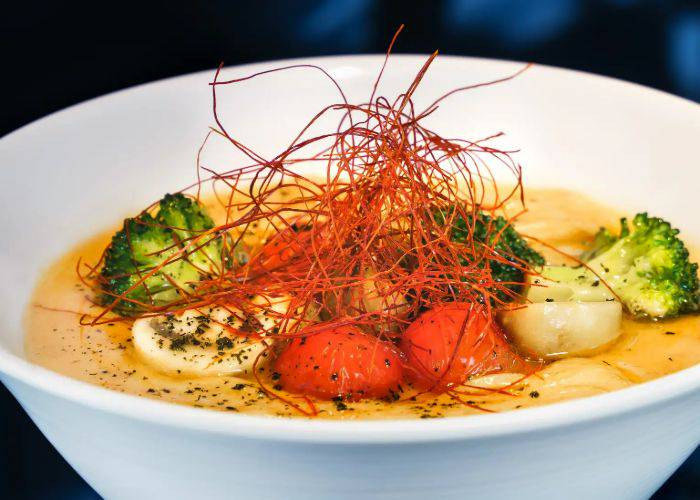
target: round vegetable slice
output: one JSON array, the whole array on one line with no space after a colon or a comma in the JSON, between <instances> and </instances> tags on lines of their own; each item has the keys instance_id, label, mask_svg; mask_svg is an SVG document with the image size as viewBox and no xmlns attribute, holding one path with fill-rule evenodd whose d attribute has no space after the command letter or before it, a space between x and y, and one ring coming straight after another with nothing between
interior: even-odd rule
<instances>
[{"instance_id":1,"label":"round vegetable slice","mask_svg":"<svg viewBox=\"0 0 700 500\"><path fill-rule=\"evenodd\" d=\"M594 353L613 342L619 336L622 313L621 303L615 301L603 302L549 302L530 304L522 308L502 313L500 319L511 340L525 352L531 353L542 358L560 358L570 356L579 356Z\"/></svg>"},{"instance_id":2,"label":"round vegetable slice","mask_svg":"<svg viewBox=\"0 0 700 500\"><path fill-rule=\"evenodd\" d=\"M257 356L267 349L264 337L268 344L275 341L268 333L278 327L287 314L291 298L285 295L258 295L250 301L256 306L244 311L230 304L196 309L190 309L178 314L139 318L132 325L132 336L135 352L147 363L163 373L191 376L213 376L251 374Z\"/></svg>"},{"instance_id":3,"label":"round vegetable slice","mask_svg":"<svg viewBox=\"0 0 700 500\"><path fill-rule=\"evenodd\" d=\"M403 334L400 346L407 357L407 371L410 378L418 387L436 392L440 392L464 383L470 375L500 372L528 373L531 369L527 363L511 349L499 327L481 304L448 303L436 307L424 313L415 320Z\"/></svg>"},{"instance_id":4,"label":"round vegetable slice","mask_svg":"<svg viewBox=\"0 0 700 500\"><path fill-rule=\"evenodd\" d=\"M343 326L293 339L278 356L274 366L279 385L291 392L305 394L327 399L339 397L348 400L357 400L367 397L384 397L399 393L402 374L402 360L396 348L391 344L370 336L351 326Z\"/></svg>"}]
</instances>

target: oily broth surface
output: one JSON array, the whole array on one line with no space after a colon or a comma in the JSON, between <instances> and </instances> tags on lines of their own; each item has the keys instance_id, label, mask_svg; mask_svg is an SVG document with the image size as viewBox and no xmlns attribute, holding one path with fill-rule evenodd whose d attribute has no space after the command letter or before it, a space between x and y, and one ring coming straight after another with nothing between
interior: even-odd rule
<instances>
[{"instance_id":1,"label":"oily broth surface","mask_svg":"<svg viewBox=\"0 0 700 500\"><path fill-rule=\"evenodd\" d=\"M81 327L78 323L79 316L72 311L90 312L88 292L77 280L75 270L78 257L94 263L108 242L112 232L99 236L79 246L50 266L37 288L26 318L26 353L29 360L65 375L117 391L178 403L233 412L269 415L299 416L297 412L282 402L267 397L252 380L232 376L199 378L174 377L160 373L141 361L131 345L130 323L120 322L92 327ZM589 358L575 358L555 362L522 382L515 374L492 375L471 381L460 397L465 401L491 411L509 410L602 393L665 375L700 362L700 316L688 316L676 320L661 322L640 322L624 318L621 338L605 351ZM574 192L563 190L541 190L529 189L527 199L528 211L520 217L517 227L522 232L567 250L581 249L581 241L589 239L600 226L616 227L619 214ZM447 396L422 395L413 400L394 402L370 401L338 405L332 402L316 402L321 417L350 419L357 418L426 418L481 413ZM562 260L557 254L540 248L550 261ZM504 387L509 394L492 390Z\"/></svg>"}]
</instances>

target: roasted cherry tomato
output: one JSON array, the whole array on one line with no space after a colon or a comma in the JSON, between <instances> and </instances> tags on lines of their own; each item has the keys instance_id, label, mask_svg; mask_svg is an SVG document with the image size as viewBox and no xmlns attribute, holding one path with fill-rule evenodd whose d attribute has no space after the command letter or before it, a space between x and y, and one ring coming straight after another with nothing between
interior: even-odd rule
<instances>
[{"instance_id":1,"label":"roasted cherry tomato","mask_svg":"<svg viewBox=\"0 0 700 500\"><path fill-rule=\"evenodd\" d=\"M310 395L327 399L339 397L348 400L357 400L367 397L384 397L398 393L403 370L401 358L397 349L391 344L364 333L352 326L332 327L328 330L293 339L279 355L274 363L275 375L282 388L291 392Z\"/></svg>"},{"instance_id":2,"label":"roasted cherry tomato","mask_svg":"<svg viewBox=\"0 0 700 500\"><path fill-rule=\"evenodd\" d=\"M262 248L257 258L259 263L266 269L271 270L279 268L287 264L298 255L303 253L305 247L309 245L312 233L309 231L299 231L291 229L285 229L271 238Z\"/></svg>"},{"instance_id":3,"label":"roasted cherry tomato","mask_svg":"<svg viewBox=\"0 0 700 500\"><path fill-rule=\"evenodd\" d=\"M494 319L490 317L483 306L478 304L448 303L436 307L420 315L407 329L403 334L400 346L406 356L406 366L407 376L420 388L440 392L464 383L470 375L509 371L522 373L528 370L528 364L512 350Z\"/></svg>"}]
</instances>

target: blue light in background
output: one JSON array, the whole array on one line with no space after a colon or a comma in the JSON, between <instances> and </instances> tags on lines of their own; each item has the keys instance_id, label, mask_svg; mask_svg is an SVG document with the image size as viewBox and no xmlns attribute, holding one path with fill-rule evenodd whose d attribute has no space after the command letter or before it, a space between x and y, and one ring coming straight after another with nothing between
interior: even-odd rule
<instances>
[{"instance_id":1,"label":"blue light in background","mask_svg":"<svg viewBox=\"0 0 700 500\"><path fill-rule=\"evenodd\" d=\"M656 76L649 81L686 97L700 101L700 9L679 8L658 0L601 0L592 4L582 0L435 0L433 12L437 15L437 19L425 19L437 28L437 39L446 34L453 53L479 56L487 43L509 58L525 57L536 60L539 49L550 55L554 51L566 51L569 43L575 51L584 40L596 37L596 29L612 29L605 25L605 13L616 16L622 23L620 37L625 38L625 20L635 23L641 13L652 17L657 24L648 35L656 37L663 33L665 43L657 41L658 52L655 61ZM378 30L385 30L381 13L387 6L378 0L300 0L280 8L279 14L289 20L280 30L295 47L313 47L316 53L345 53L362 52L372 48ZM614 55L607 54L603 66L615 68ZM631 36L646 36L642 28L637 28ZM659 71L659 64L665 64L665 71Z\"/></svg>"},{"instance_id":2,"label":"blue light in background","mask_svg":"<svg viewBox=\"0 0 700 500\"><path fill-rule=\"evenodd\" d=\"M552 39L563 32L574 23L580 12L580 0L532 0L528 1L506 0L445 0L443 22L448 31L455 35L466 32L492 36L505 45L524 49Z\"/></svg>"},{"instance_id":3,"label":"blue light in background","mask_svg":"<svg viewBox=\"0 0 700 500\"><path fill-rule=\"evenodd\" d=\"M348 52L360 50L366 47L367 42L375 28L373 21L374 17L371 12L375 5L374 0L324 0L311 5L296 27L296 35L299 39L316 43L326 44L336 52Z\"/></svg>"},{"instance_id":4,"label":"blue light in background","mask_svg":"<svg viewBox=\"0 0 700 500\"><path fill-rule=\"evenodd\" d=\"M639 0L607 0L608 3L616 7L631 7L639 3Z\"/></svg>"},{"instance_id":5,"label":"blue light in background","mask_svg":"<svg viewBox=\"0 0 700 500\"><path fill-rule=\"evenodd\" d=\"M677 92L689 98L700 101L700 10L681 12L675 15L669 23L669 31L668 58L667 63L669 72Z\"/></svg>"}]
</instances>

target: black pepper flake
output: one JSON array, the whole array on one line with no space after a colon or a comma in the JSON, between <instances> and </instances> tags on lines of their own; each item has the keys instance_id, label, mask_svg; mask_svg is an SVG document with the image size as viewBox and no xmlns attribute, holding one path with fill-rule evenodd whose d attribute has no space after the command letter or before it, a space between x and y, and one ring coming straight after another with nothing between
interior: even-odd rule
<instances>
[{"instance_id":1,"label":"black pepper flake","mask_svg":"<svg viewBox=\"0 0 700 500\"><path fill-rule=\"evenodd\" d=\"M331 399L335 403L336 410L341 411L347 410L348 408L347 404L343 401L343 397L341 396L337 396ZM350 397L350 395L347 396Z\"/></svg>"},{"instance_id":2,"label":"black pepper flake","mask_svg":"<svg viewBox=\"0 0 700 500\"><path fill-rule=\"evenodd\" d=\"M530 397L533 398L538 398L540 395L538 391L531 391L529 394Z\"/></svg>"},{"instance_id":3,"label":"black pepper flake","mask_svg":"<svg viewBox=\"0 0 700 500\"><path fill-rule=\"evenodd\" d=\"M675 332L671 331L667 331L666 330L665 335L675 335Z\"/></svg>"},{"instance_id":4,"label":"black pepper flake","mask_svg":"<svg viewBox=\"0 0 700 500\"><path fill-rule=\"evenodd\" d=\"M216 343L218 351L224 351L224 350L233 348L234 345L233 340L228 337L221 337L216 339Z\"/></svg>"},{"instance_id":5,"label":"black pepper flake","mask_svg":"<svg viewBox=\"0 0 700 500\"><path fill-rule=\"evenodd\" d=\"M199 342L195 339L193 335L189 334L185 334L175 338L171 339L170 349L175 350L184 351L186 346L189 344L195 345L199 345Z\"/></svg>"},{"instance_id":6,"label":"black pepper flake","mask_svg":"<svg viewBox=\"0 0 700 500\"><path fill-rule=\"evenodd\" d=\"M246 333L252 333L261 330L263 326L261 322L254 316L250 315L246 315L243 320L239 328L240 331Z\"/></svg>"}]
</instances>

